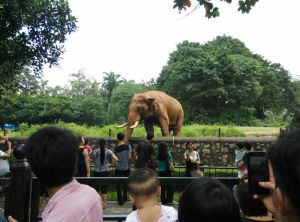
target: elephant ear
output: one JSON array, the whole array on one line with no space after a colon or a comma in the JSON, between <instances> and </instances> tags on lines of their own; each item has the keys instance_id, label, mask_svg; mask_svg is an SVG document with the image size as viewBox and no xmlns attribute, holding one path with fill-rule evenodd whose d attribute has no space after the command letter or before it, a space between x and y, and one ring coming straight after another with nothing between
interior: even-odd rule
<instances>
[{"instance_id":1,"label":"elephant ear","mask_svg":"<svg viewBox=\"0 0 300 222\"><path fill-rule=\"evenodd\" d=\"M147 102L146 102L149 108L150 113L151 112L156 110L157 108L157 103L155 102L155 98L147 98Z\"/></svg>"}]
</instances>

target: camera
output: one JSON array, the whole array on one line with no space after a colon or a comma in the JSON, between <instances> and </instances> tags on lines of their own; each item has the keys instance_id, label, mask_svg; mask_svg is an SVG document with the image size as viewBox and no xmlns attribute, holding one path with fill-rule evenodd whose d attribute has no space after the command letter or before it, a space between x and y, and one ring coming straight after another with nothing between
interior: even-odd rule
<instances>
[{"instance_id":1,"label":"camera","mask_svg":"<svg viewBox=\"0 0 300 222\"><path fill-rule=\"evenodd\" d=\"M249 192L252 194L260 194L266 195L270 193L270 191L260 186L259 186L258 182L263 181L269 181L269 176L268 163L266 155L266 152L255 151L253 152L249 152L247 155L247 160L248 178Z\"/></svg>"}]
</instances>

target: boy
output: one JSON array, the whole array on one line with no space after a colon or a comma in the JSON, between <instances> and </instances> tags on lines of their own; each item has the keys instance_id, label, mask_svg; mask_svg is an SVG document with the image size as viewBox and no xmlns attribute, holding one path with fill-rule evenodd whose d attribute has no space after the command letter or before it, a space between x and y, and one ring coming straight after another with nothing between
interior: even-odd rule
<instances>
[{"instance_id":1,"label":"boy","mask_svg":"<svg viewBox=\"0 0 300 222\"><path fill-rule=\"evenodd\" d=\"M156 172L149 168L139 168L134 171L129 175L128 180L128 185L129 197L132 202L138 209L128 215L125 222L151 221L163 222L173 222L177 221L177 212L174 208L167 206L162 205L158 205L157 198L160 197L161 192L161 188L159 185L159 180Z\"/></svg>"}]
</instances>

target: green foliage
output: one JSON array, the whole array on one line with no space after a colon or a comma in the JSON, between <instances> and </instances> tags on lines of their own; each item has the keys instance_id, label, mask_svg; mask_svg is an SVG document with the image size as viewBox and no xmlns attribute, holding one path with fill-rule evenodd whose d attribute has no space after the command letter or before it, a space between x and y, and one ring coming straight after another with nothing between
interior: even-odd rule
<instances>
[{"instance_id":1,"label":"green foliage","mask_svg":"<svg viewBox=\"0 0 300 222\"><path fill-rule=\"evenodd\" d=\"M197 8L201 6L203 6L205 10L205 16L208 18L214 18L220 16L219 8L214 6L214 5L211 0L197 0L198 3L196 7ZM239 3L238 11L240 11L243 13L249 13L250 11L255 5L258 0L244 0L246 1L240 0ZM191 7L191 0L173 0L174 3L173 8L178 8L179 12L183 9L186 10L187 7ZM224 1L227 3L231 4L232 0L221 0L219 1Z\"/></svg>"},{"instance_id":2,"label":"green foliage","mask_svg":"<svg viewBox=\"0 0 300 222\"><path fill-rule=\"evenodd\" d=\"M177 45L177 49L170 54L170 58L167 65L164 66L157 80L158 88L176 98L182 103L185 113L185 123L219 124L254 125L258 118L262 120L266 118L266 112L272 112L278 115L285 113L288 115L295 110L294 97L289 73L278 64L273 64L263 59L261 56L254 54L240 41L227 36L218 36L217 38L202 45L198 43L185 41Z\"/></svg>"},{"instance_id":3,"label":"green foliage","mask_svg":"<svg viewBox=\"0 0 300 222\"><path fill-rule=\"evenodd\" d=\"M15 80L16 76L20 74L25 66L29 66L33 68L36 73L41 73L44 64L57 65L59 59L63 52L63 44L66 39L66 35L70 34L76 30L76 18L71 15L71 11L68 4L68 1L64 0L5 0L1 1L0 16L0 96L5 88L5 87Z\"/></svg>"},{"instance_id":4,"label":"green foliage","mask_svg":"<svg viewBox=\"0 0 300 222\"><path fill-rule=\"evenodd\" d=\"M87 125L78 125L74 123L66 123L62 121L59 121L55 124L34 124L30 126L25 123L19 124L19 131L13 133L12 136L29 136L33 133L42 128L46 126L53 125L62 128L68 129L72 131L77 135L90 136L106 136L116 137L119 132L125 132L125 128L121 129L117 129L115 124L108 125L101 127L94 126L89 128ZM221 137L245 137L245 135L242 131L238 129L233 126L216 126L200 125L195 124L191 125L183 126L183 128L180 137L219 137L219 128L221 128ZM146 132L143 126L139 126L135 128L132 134L132 137L146 137ZM155 126L154 129L155 133L155 137L161 137L162 135L159 127Z\"/></svg>"}]
</instances>

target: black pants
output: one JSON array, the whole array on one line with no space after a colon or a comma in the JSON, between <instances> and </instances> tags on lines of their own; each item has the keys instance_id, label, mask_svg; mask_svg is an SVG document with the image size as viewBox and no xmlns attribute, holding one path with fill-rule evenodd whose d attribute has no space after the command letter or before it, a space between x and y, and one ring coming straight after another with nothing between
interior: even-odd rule
<instances>
[{"instance_id":1,"label":"black pants","mask_svg":"<svg viewBox=\"0 0 300 222\"><path fill-rule=\"evenodd\" d=\"M107 177L109 176L109 172L107 171L102 172L98 172L94 171L94 177ZM102 185L101 188L101 193L103 194L107 194L108 188L108 186L106 185ZM99 191L100 185L94 185L94 189L95 188L98 193Z\"/></svg>"},{"instance_id":2,"label":"black pants","mask_svg":"<svg viewBox=\"0 0 300 222\"><path fill-rule=\"evenodd\" d=\"M117 187L117 194L118 202L121 206L122 205L127 201L127 184L121 185L118 184ZM115 171L115 176L118 177L128 177L130 173L130 169L124 171L116 170ZM123 194L122 192L123 190Z\"/></svg>"},{"instance_id":3,"label":"black pants","mask_svg":"<svg viewBox=\"0 0 300 222\"><path fill-rule=\"evenodd\" d=\"M174 191L173 186L169 185L162 185L161 188L161 201L163 205L170 203L174 202L173 201L173 199ZM171 172L169 171L159 171L159 176L162 177L171 177Z\"/></svg>"}]
</instances>

